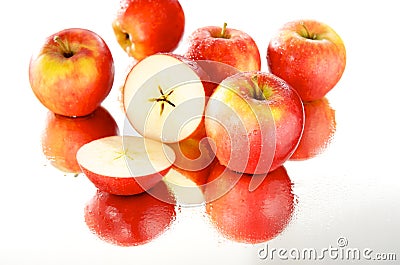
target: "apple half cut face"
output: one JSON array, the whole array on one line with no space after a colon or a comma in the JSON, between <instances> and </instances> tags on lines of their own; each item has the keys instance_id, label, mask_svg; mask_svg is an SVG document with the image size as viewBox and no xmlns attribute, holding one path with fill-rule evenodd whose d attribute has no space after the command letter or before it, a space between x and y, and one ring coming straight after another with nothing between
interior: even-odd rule
<instances>
[{"instance_id":1,"label":"apple half cut face","mask_svg":"<svg viewBox=\"0 0 400 265\"><path fill-rule=\"evenodd\" d=\"M147 57L134 65L126 78L122 93L124 110L129 123L141 136L166 143L171 143L178 142L191 136L201 125L203 121L206 97L205 87L202 82L202 77L198 72L200 68L195 63L176 55L168 54L156 54Z\"/></svg>"},{"instance_id":2,"label":"apple half cut face","mask_svg":"<svg viewBox=\"0 0 400 265\"><path fill-rule=\"evenodd\" d=\"M136 136L111 136L95 140L82 146L77 153L77 160L83 172L88 178L99 190L118 195L131 195L144 192L156 185L170 169L175 159L174 151L168 146L156 141Z\"/></svg>"}]
</instances>

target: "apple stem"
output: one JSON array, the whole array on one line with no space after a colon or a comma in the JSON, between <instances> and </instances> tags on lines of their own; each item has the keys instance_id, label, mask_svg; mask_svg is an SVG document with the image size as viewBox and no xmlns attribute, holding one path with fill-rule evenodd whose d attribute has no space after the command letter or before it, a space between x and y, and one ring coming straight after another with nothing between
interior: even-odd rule
<instances>
[{"instance_id":1,"label":"apple stem","mask_svg":"<svg viewBox=\"0 0 400 265\"><path fill-rule=\"evenodd\" d=\"M315 34L310 34L310 33L307 27L303 21L302 20L301 25L304 29L305 31L305 35L303 34L304 37L308 39L315 40L317 39L317 35Z\"/></svg>"},{"instance_id":2,"label":"apple stem","mask_svg":"<svg viewBox=\"0 0 400 265\"><path fill-rule=\"evenodd\" d=\"M251 91L250 91L253 98L259 100L268 100L271 96L273 93L273 89L264 82L264 80L259 81L261 80L258 79L263 77L261 76L257 76L256 74L251 77L252 84L251 89ZM260 85L261 82L261 87Z\"/></svg>"},{"instance_id":3,"label":"apple stem","mask_svg":"<svg viewBox=\"0 0 400 265\"><path fill-rule=\"evenodd\" d=\"M263 93L259 86L258 81L257 75L253 75L251 78L252 84L253 82L252 89L251 93L253 97L254 98L260 100L264 99Z\"/></svg>"},{"instance_id":4,"label":"apple stem","mask_svg":"<svg viewBox=\"0 0 400 265\"><path fill-rule=\"evenodd\" d=\"M220 37L223 38L227 38L226 33L227 24L228 23L224 22L221 32Z\"/></svg>"},{"instance_id":5,"label":"apple stem","mask_svg":"<svg viewBox=\"0 0 400 265\"><path fill-rule=\"evenodd\" d=\"M59 36L55 36L53 39L59 46L60 47L64 57L67 58L69 58L73 56L73 53L68 43L69 42L63 42Z\"/></svg>"}]
</instances>

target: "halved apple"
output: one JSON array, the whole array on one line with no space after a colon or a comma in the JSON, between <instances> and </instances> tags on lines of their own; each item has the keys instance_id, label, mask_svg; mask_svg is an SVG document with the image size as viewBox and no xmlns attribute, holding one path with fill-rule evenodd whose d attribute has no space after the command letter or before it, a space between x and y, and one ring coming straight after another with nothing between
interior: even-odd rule
<instances>
[{"instance_id":1,"label":"halved apple","mask_svg":"<svg viewBox=\"0 0 400 265\"><path fill-rule=\"evenodd\" d=\"M130 125L142 136L166 143L171 143L178 142L191 136L204 124L204 112L206 101L206 96L210 95L212 86L203 81L208 79L208 75L194 62L177 55L169 53L150 55L134 65L128 74L123 87L123 103L125 112Z\"/></svg>"},{"instance_id":2,"label":"halved apple","mask_svg":"<svg viewBox=\"0 0 400 265\"><path fill-rule=\"evenodd\" d=\"M170 169L175 159L174 151L168 146L156 141L136 136L112 136L95 140L82 146L77 153L77 160L83 172L94 185L100 190L117 195L131 195L143 192L151 188L157 184Z\"/></svg>"}]
</instances>

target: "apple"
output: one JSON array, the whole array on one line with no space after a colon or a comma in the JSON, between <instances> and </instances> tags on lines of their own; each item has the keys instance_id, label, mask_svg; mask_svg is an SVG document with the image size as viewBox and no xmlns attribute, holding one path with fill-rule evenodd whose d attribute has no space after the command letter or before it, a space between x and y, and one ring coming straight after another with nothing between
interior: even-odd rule
<instances>
[{"instance_id":1,"label":"apple","mask_svg":"<svg viewBox=\"0 0 400 265\"><path fill-rule=\"evenodd\" d=\"M227 24L225 22L223 27L213 26L207 26L196 29L188 38L188 48L185 54L186 57L193 60L210 60L226 64L236 68L240 71L259 71L261 68L261 62L259 50L253 38L244 31L231 28L227 28Z\"/></svg>"},{"instance_id":2,"label":"apple","mask_svg":"<svg viewBox=\"0 0 400 265\"><path fill-rule=\"evenodd\" d=\"M304 124L304 114L302 102L295 90L283 80L270 73L253 71L235 74L222 81L210 98L206 108L205 117L206 134L220 163L234 171L252 174L264 174L281 166L292 155L300 140Z\"/></svg>"},{"instance_id":3,"label":"apple","mask_svg":"<svg viewBox=\"0 0 400 265\"><path fill-rule=\"evenodd\" d=\"M76 155L77 159L82 171L93 184L100 190L117 195L131 195L143 192L155 186L164 176L170 169L175 159L174 151L169 147L159 142L136 136L111 136L95 140L84 145L79 149Z\"/></svg>"},{"instance_id":4,"label":"apple","mask_svg":"<svg viewBox=\"0 0 400 265\"><path fill-rule=\"evenodd\" d=\"M241 71L234 67L225 63L209 60L195 60L196 64L200 66L207 74L209 78L203 81L207 86L210 92L207 96L207 100L212 93L219 84L225 79L230 76L241 72Z\"/></svg>"},{"instance_id":5,"label":"apple","mask_svg":"<svg viewBox=\"0 0 400 265\"><path fill-rule=\"evenodd\" d=\"M277 34L271 38L267 50L267 61L270 72L280 77L289 83L299 94L303 101L310 101L323 98L339 81L345 69L346 61L346 51L345 46L340 36L329 26L322 22L314 20L297 20L287 23L279 29Z\"/></svg>"},{"instance_id":6,"label":"apple","mask_svg":"<svg viewBox=\"0 0 400 265\"><path fill-rule=\"evenodd\" d=\"M151 242L168 230L174 221L176 216L175 205L174 203L175 199L163 180L151 189L152 193L160 195L160 197L169 198L169 202L161 201L147 193L143 193L131 196L119 196L98 190L94 196L86 205L84 211L85 222L89 229L102 240L111 244L125 247L142 245Z\"/></svg>"},{"instance_id":7,"label":"apple","mask_svg":"<svg viewBox=\"0 0 400 265\"><path fill-rule=\"evenodd\" d=\"M201 82L208 79L207 74L196 63L181 56L169 53L163 53L149 56L135 64L127 76L122 89L122 100L128 123L141 135L148 138L166 143L172 143L181 141L190 137L198 137L205 136L204 121L204 111L207 98L212 92L213 87L210 82Z\"/></svg>"},{"instance_id":8,"label":"apple","mask_svg":"<svg viewBox=\"0 0 400 265\"><path fill-rule=\"evenodd\" d=\"M53 166L66 173L80 173L81 171L80 167L76 159L76 154L79 148L83 145L94 140L108 136L118 135L119 133L118 125L112 116L104 107L100 106L92 114L82 117L73 118L56 114L50 111L48 111L45 123L45 127L42 136L41 141L43 153Z\"/></svg>"},{"instance_id":9,"label":"apple","mask_svg":"<svg viewBox=\"0 0 400 265\"><path fill-rule=\"evenodd\" d=\"M185 26L185 19L184 12L178 0L165 0L161 1L141 0L121 0L118 11L112 25L117 41L124 51L130 56L138 60L140 60L150 55L161 52L171 52L175 50L179 43L183 35Z\"/></svg>"},{"instance_id":10,"label":"apple","mask_svg":"<svg viewBox=\"0 0 400 265\"><path fill-rule=\"evenodd\" d=\"M46 38L39 50L33 53L29 65L29 79L32 90L41 103L51 111L60 115L69 116L85 116L91 113L97 108L108 95L112 87L114 79L114 63L112 55L107 45L99 35L92 31L86 29L76 28L70 28L58 32Z\"/></svg>"},{"instance_id":11,"label":"apple","mask_svg":"<svg viewBox=\"0 0 400 265\"><path fill-rule=\"evenodd\" d=\"M292 183L287 173L286 169L282 166L264 176L265 175L252 175L237 173L217 163L211 171L205 191L206 205L206 212L211 221L212 225L226 238L237 242L255 244L267 241L277 236L284 230L291 219L294 208L294 196L292 192ZM255 190L251 191L248 189L253 178L259 178L261 183ZM229 188L223 196L218 196L223 188ZM230 189L232 180L237 180L236 184Z\"/></svg>"},{"instance_id":12,"label":"apple","mask_svg":"<svg viewBox=\"0 0 400 265\"><path fill-rule=\"evenodd\" d=\"M305 120L304 130L299 144L295 151L290 158L292 160L304 160L312 158L324 152L331 142L336 131L335 110L330 105L328 99L326 97L314 101L304 102Z\"/></svg>"}]
</instances>

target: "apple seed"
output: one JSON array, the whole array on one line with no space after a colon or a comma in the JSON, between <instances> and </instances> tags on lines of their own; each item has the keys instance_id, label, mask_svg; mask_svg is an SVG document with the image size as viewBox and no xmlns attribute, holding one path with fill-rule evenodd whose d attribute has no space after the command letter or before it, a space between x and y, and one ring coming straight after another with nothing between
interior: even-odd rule
<instances>
[{"instance_id":1,"label":"apple seed","mask_svg":"<svg viewBox=\"0 0 400 265\"><path fill-rule=\"evenodd\" d=\"M122 152L118 151L116 151L117 155L114 159L115 160L119 159L125 156L126 157L130 159L130 160L134 160L133 157L132 158L129 154L128 156L128 151L129 153L128 149L123 150Z\"/></svg>"},{"instance_id":2,"label":"apple seed","mask_svg":"<svg viewBox=\"0 0 400 265\"><path fill-rule=\"evenodd\" d=\"M152 102L161 102L160 116L162 115L164 110L164 106L165 102L172 106L173 107L175 107L175 104L171 102L168 98L174 91L174 90L169 91L169 93L165 95L161 87L159 86L158 85L158 89L161 95L160 97L156 98L150 98L149 101Z\"/></svg>"}]
</instances>

